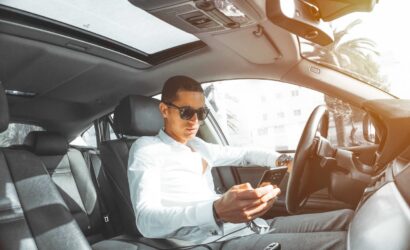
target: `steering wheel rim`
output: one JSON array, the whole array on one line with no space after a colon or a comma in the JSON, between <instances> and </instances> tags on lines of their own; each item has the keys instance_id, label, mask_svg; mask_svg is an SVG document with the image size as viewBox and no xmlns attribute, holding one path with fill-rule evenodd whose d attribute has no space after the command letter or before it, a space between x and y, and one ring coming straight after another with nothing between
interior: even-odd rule
<instances>
[{"instance_id":1,"label":"steering wheel rim","mask_svg":"<svg viewBox=\"0 0 410 250\"><path fill-rule=\"evenodd\" d=\"M320 105L314 109L307 122L304 129L297 148L293 162L293 166L289 178L286 195L286 205L287 211L291 214L297 214L300 210L305 200L308 196L307 184L308 184L310 169L309 159L312 153L312 147L314 144L314 140L320 127L321 132L324 137L327 137L327 132L329 115L326 105Z\"/></svg>"}]
</instances>

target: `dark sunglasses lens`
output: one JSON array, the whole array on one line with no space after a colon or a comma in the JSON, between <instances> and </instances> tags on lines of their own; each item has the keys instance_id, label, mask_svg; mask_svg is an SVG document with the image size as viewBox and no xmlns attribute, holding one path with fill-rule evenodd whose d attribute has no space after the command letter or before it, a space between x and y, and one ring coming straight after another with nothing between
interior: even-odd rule
<instances>
[{"instance_id":1,"label":"dark sunglasses lens","mask_svg":"<svg viewBox=\"0 0 410 250\"><path fill-rule=\"evenodd\" d=\"M195 114L196 112L198 119L199 120L205 120L210 110L202 108L197 110L193 109L189 107L188 107L186 108L181 109L180 114L181 119L188 120L192 118Z\"/></svg>"},{"instance_id":2,"label":"dark sunglasses lens","mask_svg":"<svg viewBox=\"0 0 410 250\"><path fill-rule=\"evenodd\" d=\"M209 110L205 108L204 108L202 109L201 109L197 111L198 119L199 120L205 120L209 112Z\"/></svg>"},{"instance_id":3,"label":"dark sunglasses lens","mask_svg":"<svg viewBox=\"0 0 410 250\"><path fill-rule=\"evenodd\" d=\"M180 117L185 120L187 120L191 119L194 115L196 111L193 109L188 107L186 108L182 108L180 111Z\"/></svg>"}]
</instances>

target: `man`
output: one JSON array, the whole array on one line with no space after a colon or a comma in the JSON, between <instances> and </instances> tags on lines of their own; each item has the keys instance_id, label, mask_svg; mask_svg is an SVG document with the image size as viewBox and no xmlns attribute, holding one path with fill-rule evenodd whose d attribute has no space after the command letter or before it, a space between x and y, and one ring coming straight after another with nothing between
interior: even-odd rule
<instances>
[{"instance_id":1,"label":"man","mask_svg":"<svg viewBox=\"0 0 410 250\"><path fill-rule=\"evenodd\" d=\"M132 146L130 152L128 175L131 197L136 217L137 228L145 237L156 238L176 238L190 241L197 244L213 242L218 239L224 242L224 249L262 249L275 240L281 244L283 249L295 249L344 248L347 227L353 211L344 210L320 214L279 217L268 221L272 234L256 235L248 223L261 216L271 208L280 190L270 185L254 189L247 183L234 186L221 196L215 195L211 171L212 166L252 164L266 166L274 166L278 153L259 150L222 146L207 143L196 137L200 122L206 118L208 111L206 107L203 91L199 83L192 79L184 76L171 77L165 84L159 109L164 119L164 127L157 136L140 138Z\"/></svg>"}]
</instances>

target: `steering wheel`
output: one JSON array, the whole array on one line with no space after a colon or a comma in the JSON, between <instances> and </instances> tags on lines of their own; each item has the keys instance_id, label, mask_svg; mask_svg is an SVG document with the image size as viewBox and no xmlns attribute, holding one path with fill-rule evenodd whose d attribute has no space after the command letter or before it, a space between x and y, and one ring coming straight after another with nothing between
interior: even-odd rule
<instances>
[{"instance_id":1,"label":"steering wheel","mask_svg":"<svg viewBox=\"0 0 410 250\"><path fill-rule=\"evenodd\" d=\"M308 197L309 193L309 182L312 170L311 157L315 148L315 138L319 132L323 137L327 137L327 133L329 116L327 108L325 105L320 105L314 109L307 122L304 129L297 148L293 162L293 167L289 178L286 195L286 206L289 213L294 214L298 213Z\"/></svg>"}]
</instances>

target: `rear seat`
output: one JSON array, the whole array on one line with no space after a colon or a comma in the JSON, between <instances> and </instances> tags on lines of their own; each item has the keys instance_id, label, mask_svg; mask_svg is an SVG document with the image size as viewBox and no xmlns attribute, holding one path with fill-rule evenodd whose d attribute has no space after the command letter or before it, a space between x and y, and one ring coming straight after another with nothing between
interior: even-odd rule
<instances>
[{"instance_id":1,"label":"rear seat","mask_svg":"<svg viewBox=\"0 0 410 250\"><path fill-rule=\"evenodd\" d=\"M9 250L18 249L90 249L90 246L78 226L44 168L40 160L30 152L23 150L0 148L0 249L5 249ZM2 86L0 83L0 132L7 129L9 118L7 100Z\"/></svg>"},{"instance_id":2,"label":"rear seat","mask_svg":"<svg viewBox=\"0 0 410 250\"><path fill-rule=\"evenodd\" d=\"M68 142L64 137L56 133L41 131L33 131L28 134L25 140L24 144L28 147L30 151L39 156L67 205L71 213L77 222L86 237L91 244L103 240L103 235L105 228L103 218L101 214L99 199L86 163L80 151L68 147Z\"/></svg>"}]
</instances>

